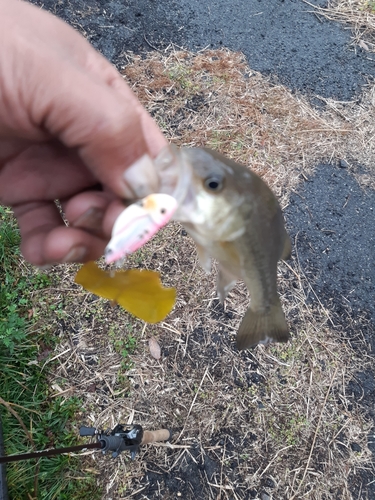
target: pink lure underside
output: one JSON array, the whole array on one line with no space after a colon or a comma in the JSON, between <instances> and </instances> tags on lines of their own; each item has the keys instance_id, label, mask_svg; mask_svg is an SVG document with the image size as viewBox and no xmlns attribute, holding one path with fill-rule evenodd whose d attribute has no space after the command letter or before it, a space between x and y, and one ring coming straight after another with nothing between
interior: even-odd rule
<instances>
[{"instance_id":1,"label":"pink lure underside","mask_svg":"<svg viewBox=\"0 0 375 500\"><path fill-rule=\"evenodd\" d=\"M170 219L177 208L177 200L171 196L164 194L151 194L138 202L133 204L128 207L118 216L113 227L111 239L105 250L105 259L108 264L124 259L125 256L137 250L153 237L160 228L167 224Z\"/></svg>"}]
</instances>

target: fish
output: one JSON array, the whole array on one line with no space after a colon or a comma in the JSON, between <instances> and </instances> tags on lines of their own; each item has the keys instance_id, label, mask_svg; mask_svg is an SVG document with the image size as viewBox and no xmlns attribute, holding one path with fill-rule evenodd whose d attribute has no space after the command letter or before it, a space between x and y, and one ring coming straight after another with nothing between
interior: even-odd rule
<instances>
[{"instance_id":1,"label":"fish","mask_svg":"<svg viewBox=\"0 0 375 500\"><path fill-rule=\"evenodd\" d=\"M168 196L165 203L159 194L151 194L136 205L131 206L116 220L111 239L106 251L106 262L112 262L142 246L159 228L171 219L179 221L195 242L200 263L206 272L211 272L211 258L218 262L217 290L220 301L224 303L225 299L238 280L243 280L250 294L250 304L239 326L236 338L237 349L241 350L253 347L260 343L287 342L290 334L277 290L277 271L278 261L290 258L292 248L278 200L266 183L250 169L210 149L201 147L188 147L178 148L170 144L160 152L153 162L154 171L150 176L153 180L156 174L159 180L158 192ZM145 200L152 200L153 216L145 204ZM159 221L161 205L168 208Z\"/></svg>"},{"instance_id":2,"label":"fish","mask_svg":"<svg viewBox=\"0 0 375 500\"><path fill-rule=\"evenodd\" d=\"M250 304L239 326L236 338L237 349L241 350L256 346L258 343L287 342L290 334L277 290L277 271L278 261L290 258L291 252L291 240L287 233L280 205L276 197L266 183L250 169L208 148L178 148L170 146L160 152L154 163L160 179L160 192L166 192L177 199L178 207L174 212L172 218L180 222L195 242L201 266L209 273L211 269L211 258L218 262L217 290L219 298L222 303L238 280L243 280L250 294Z\"/></svg>"}]
</instances>

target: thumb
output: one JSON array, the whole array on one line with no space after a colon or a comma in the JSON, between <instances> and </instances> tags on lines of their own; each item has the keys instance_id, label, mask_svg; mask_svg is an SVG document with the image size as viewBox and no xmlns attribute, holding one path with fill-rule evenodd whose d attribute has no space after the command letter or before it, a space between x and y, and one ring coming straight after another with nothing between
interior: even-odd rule
<instances>
[{"instance_id":1,"label":"thumb","mask_svg":"<svg viewBox=\"0 0 375 500\"><path fill-rule=\"evenodd\" d=\"M69 148L75 148L85 164L100 182L108 187L117 195L124 198L143 197L144 185L156 183L154 171L150 156L155 156L167 142L155 123L117 72L113 67L113 78L106 78L104 82L92 72L86 72L74 66L64 72L50 71L47 89L44 81L42 88L37 88L30 103L33 122L41 124L51 135L56 136ZM130 165L135 165L130 176L124 173ZM59 88L56 96L55 88Z\"/></svg>"},{"instance_id":2,"label":"thumb","mask_svg":"<svg viewBox=\"0 0 375 500\"><path fill-rule=\"evenodd\" d=\"M107 61L80 35L59 19L25 2L0 0L0 65L2 69L0 76L0 130L4 137L42 141L57 137L64 145L74 149L99 181L121 197L129 197L129 186L123 176L126 169L138 159L143 158L144 171L148 171L150 166L146 155L155 156L166 142L160 131L113 66Z\"/></svg>"}]
</instances>

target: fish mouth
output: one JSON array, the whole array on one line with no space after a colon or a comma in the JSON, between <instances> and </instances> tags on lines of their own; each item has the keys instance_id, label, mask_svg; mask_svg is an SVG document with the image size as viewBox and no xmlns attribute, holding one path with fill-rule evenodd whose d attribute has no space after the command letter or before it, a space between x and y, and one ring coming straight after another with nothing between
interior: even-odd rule
<instances>
[{"instance_id":1,"label":"fish mouth","mask_svg":"<svg viewBox=\"0 0 375 500\"><path fill-rule=\"evenodd\" d=\"M182 160L182 156L180 151L175 145L168 145L160 151L159 155L154 160L154 164L159 180L159 192L171 195L180 203L184 199L185 195L186 187L191 176L191 174Z\"/></svg>"},{"instance_id":2,"label":"fish mouth","mask_svg":"<svg viewBox=\"0 0 375 500\"><path fill-rule=\"evenodd\" d=\"M169 195L176 199L178 207L172 219L182 222L190 220L191 214L195 207L195 203L196 197L193 182L193 169L186 155L184 155L183 150L173 145L169 145L163 148L154 161L154 165L159 178L159 192Z\"/></svg>"},{"instance_id":3,"label":"fish mouth","mask_svg":"<svg viewBox=\"0 0 375 500\"><path fill-rule=\"evenodd\" d=\"M158 193L150 194L130 205L118 216L112 229L111 238L105 250L105 258L107 265L115 262L121 264L128 254L132 253L140 248L155 235L157 231L167 223L176 212L182 212L173 219L181 221L189 220L189 212L194 208L195 198L192 183L192 167L182 152L173 146L168 146L162 150L153 162L153 170L149 178L158 181ZM145 181L146 190L152 188L147 183L148 178L147 173L143 172L143 177Z\"/></svg>"}]
</instances>

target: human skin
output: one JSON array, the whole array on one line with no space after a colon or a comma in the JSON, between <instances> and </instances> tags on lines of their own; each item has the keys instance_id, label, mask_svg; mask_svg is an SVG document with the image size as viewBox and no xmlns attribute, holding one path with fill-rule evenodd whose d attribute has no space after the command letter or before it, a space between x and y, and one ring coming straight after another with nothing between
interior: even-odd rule
<instances>
[{"instance_id":1,"label":"human skin","mask_svg":"<svg viewBox=\"0 0 375 500\"><path fill-rule=\"evenodd\" d=\"M62 262L83 262L97 258L102 255L115 219L124 207L122 201L137 193L137 181L148 169L151 160L167 143L161 132L114 67L91 46L84 38L62 21L46 12L20 0L0 0L0 204L11 206L18 220L22 239L21 250L26 260L38 266ZM64 222L54 200L60 200L68 226ZM132 176L127 181L125 171L132 165Z\"/></svg>"}]
</instances>

